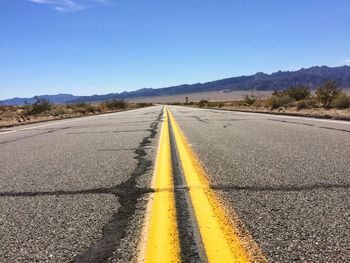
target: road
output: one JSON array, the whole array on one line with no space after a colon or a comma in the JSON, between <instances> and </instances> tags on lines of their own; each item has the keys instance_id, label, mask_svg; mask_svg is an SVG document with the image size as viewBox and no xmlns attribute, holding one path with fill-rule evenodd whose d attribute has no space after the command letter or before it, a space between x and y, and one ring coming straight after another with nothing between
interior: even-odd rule
<instances>
[{"instance_id":1,"label":"road","mask_svg":"<svg viewBox=\"0 0 350 263\"><path fill-rule=\"evenodd\" d=\"M0 262L129 262L139 259L144 250L149 251L152 229L154 211L165 204L169 205L168 210L176 210L175 218L170 212L169 218L176 221L170 228L179 238L179 253L183 262L211 261L202 227L200 215L197 211L195 195L191 193L191 187L181 150L181 131L186 138L184 148L190 147L206 175L209 189L218 201L210 201L210 205L222 206L229 220L236 222L249 238L248 243L256 245L257 251L270 262L348 262L350 258L350 123L339 121L197 109L187 107L169 106L168 128L170 132L168 151L172 160L173 178L166 182L157 182L157 170L166 171L157 166L160 157L160 137L164 132L164 122L167 118L161 105L132 111L29 125L0 130L0 210ZM157 201L157 195L161 196L163 192L168 194ZM181 169L184 180L180 180Z\"/></svg>"}]
</instances>

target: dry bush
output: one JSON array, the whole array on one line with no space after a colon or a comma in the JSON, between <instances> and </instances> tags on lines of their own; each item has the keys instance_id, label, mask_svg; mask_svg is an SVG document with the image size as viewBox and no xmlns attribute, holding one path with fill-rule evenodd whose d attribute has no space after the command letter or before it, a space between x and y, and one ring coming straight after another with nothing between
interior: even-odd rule
<instances>
[{"instance_id":1,"label":"dry bush","mask_svg":"<svg viewBox=\"0 0 350 263\"><path fill-rule=\"evenodd\" d=\"M93 105L89 103L74 103L76 104L72 104L66 105L66 108L71 110L73 114L74 113L82 113L80 114L94 113L96 111L96 107Z\"/></svg>"},{"instance_id":2,"label":"dry bush","mask_svg":"<svg viewBox=\"0 0 350 263\"><path fill-rule=\"evenodd\" d=\"M109 101L106 101L105 104L107 108L111 110L120 109L126 109L127 107L127 103L123 100L113 100Z\"/></svg>"},{"instance_id":3,"label":"dry bush","mask_svg":"<svg viewBox=\"0 0 350 263\"><path fill-rule=\"evenodd\" d=\"M15 111L17 108L18 107L5 105L0 105L0 112L13 111Z\"/></svg>"},{"instance_id":4,"label":"dry bush","mask_svg":"<svg viewBox=\"0 0 350 263\"><path fill-rule=\"evenodd\" d=\"M27 104L24 107L24 114L27 115L36 115L41 113L50 111L52 107L52 103L48 100L42 97L35 97L35 102L32 104L25 103Z\"/></svg>"},{"instance_id":5,"label":"dry bush","mask_svg":"<svg viewBox=\"0 0 350 263\"><path fill-rule=\"evenodd\" d=\"M208 101L206 100L200 100L197 104L197 106L202 108L203 107L207 106L208 105Z\"/></svg>"},{"instance_id":6,"label":"dry bush","mask_svg":"<svg viewBox=\"0 0 350 263\"><path fill-rule=\"evenodd\" d=\"M241 101L243 106L250 106L254 104L256 102L257 98L254 94L244 94L243 96L243 100Z\"/></svg>"},{"instance_id":7,"label":"dry bush","mask_svg":"<svg viewBox=\"0 0 350 263\"><path fill-rule=\"evenodd\" d=\"M208 102L207 104L209 108L220 108L224 106L224 103L222 102Z\"/></svg>"},{"instance_id":8,"label":"dry bush","mask_svg":"<svg viewBox=\"0 0 350 263\"><path fill-rule=\"evenodd\" d=\"M276 90L271 94L274 96L281 98L287 96L288 96L294 100L297 101L310 98L311 94L311 90L310 87L301 85L297 86L292 86L287 89L283 91L280 91Z\"/></svg>"},{"instance_id":9,"label":"dry bush","mask_svg":"<svg viewBox=\"0 0 350 263\"><path fill-rule=\"evenodd\" d=\"M142 102L138 102L140 103L136 103L136 107L139 108L147 107L152 106L154 105L152 103Z\"/></svg>"},{"instance_id":10,"label":"dry bush","mask_svg":"<svg viewBox=\"0 0 350 263\"><path fill-rule=\"evenodd\" d=\"M344 93L342 93L340 94L334 98L333 103L332 101L332 106L338 109L343 109L350 108L350 96L348 96Z\"/></svg>"},{"instance_id":11,"label":"dry bush","mask_svg":"<svg viewBox=\"0 0 350 263\"><path fill-rule=\"evenodd\" d=\"M266 107L271 108L269 109L274 109L282 107L288 107L293 106L293 100L291 97L287 96L286 95L281 97L278 97L274 95L270 97L266 100Z\"/></svg>"},{"instance_id":12,"label":"dry bush","mask_svg":"<svg viewBox=\"0 0 350 263\"><path fill-rule=\"evenodd\" d=\"M316 94L318 99L326 109L332 108L331 107L334 99L341 94L341 89L339 88L338 87L335 81L329 80L328 80L321 86L316 90Z\"/></svg>"},{"instance_id":13,"label":"dry bush","mask_svg":"<svg viewBox=\"0 0 350 263\"><path fill-rule=\"evenodd\" d=\"M318 104L315 98L310 98L308 99L304 99L297 102L297 108L298 110L305 109L310 109L315 108L319 105Z\"/></svg>"},{"instance_id":14,"label":"dry bush","mask_svg":"<svg viewBox=\"0 0 350 263\"><path fill-rule=\"evenodd\" d=\"M50 111L52 115L57 116L68 114L71 112L65 105L54 105L51 110L52 111Z\"/></svg>"}]
</instances>

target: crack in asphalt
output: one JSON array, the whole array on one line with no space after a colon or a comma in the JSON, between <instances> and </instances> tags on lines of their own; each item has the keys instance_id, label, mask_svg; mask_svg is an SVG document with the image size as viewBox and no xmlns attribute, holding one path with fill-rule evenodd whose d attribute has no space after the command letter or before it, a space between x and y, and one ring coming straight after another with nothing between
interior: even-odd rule
<instances>
[{"instance_id":1,"label":"crack in asphalt","mask_svg":"<svg viewBox=\"0 0 350 263\"><path fill-rule=\"evenodd\" d=\"M305 123L296 122L283 120L271 119L267 119L271 121L286 123L295 124L297 124L306 126L310 126L312 127L316 125Z\"/></svg>"},{"instance_id":2,"label":"crack in asphalt","mask_svg":"<svg viewBox=\"0 0 350 263\"><path fill-rule=\"evenodd\" d=\"M204 123L209 124L209 122L197 116L189 116L199 121Z\"/></svg>"},{"instance_id":3,"label":"crack in asphalt","mask_svg":"<svg viewBox=\"0 0 350 263\"><path fill-rule=\"evenodd\" d=\"M18 141L31 138L37 137L43 135L52 133L58 131L58 129L54 130L53 128L53 130L49 130L44 132L32 135L25 136L20 138L17 138L10 140L0 142L0 145L9 143ZM61 130L65 129L63 128L59 129Z\"/></svg>"},{"instance_id":4,"label":"crack in asphalt","mask_svg":"<svg viewBox=\"0 0 350 263\"><path fill-rule=\"evenodd\" d=\"M319 127L319 128L331 130L338 131L346 132L350 133L350 130L336 128L328 127Z\"/></svg>"},{"instance_id":5,"label":"crack in asphalt","mask_svg":"<svg viewBox=\"0 0 350 263\"><path fill-rule=\"evenodd\" d=\"M137 149L135 148L100 148L102 149L97 149L98 152L104 152L113 151L115 152L120 151L134 151Z\"/></svg>"},{"instance_id":6,"label":"crack in asphalt","mask_svg":"<svg viewBox=\"0 0 350 263\"><path fill-rule=\"evenodd\" d=\"M103 194L122 195L132 193L130 194L141 195L157 192L179 192L188 191L192 188L181 184L180 180L175 178L176 180L176 185L172 188L158 188L156 189L152 188L131 186L132 187L122 186L120 185L108 188L106 187L78 190L64 190L52 191L16 192L10 191L4 192L0 192L0 197L26 197L49 196L62 196L75 195L98 194ZM218 190L229 191L233 190L236 191L269 191L282 192L303 191L307 191L320 189L324 190L331 189L350 189L350 184L338 185L340 184L314 184L316 185L296 186L277 186L273 187L265 186L257 187L259 186L252 186L212 185L208 187L197 187L200 188L206 188L214 190Z\"/></svg>"},{"instance_id":7,"label":"crack in asphalt","mask_svg":"<svg viewBox=\"0 0 350 263\"><path fill-rule=\"evenodd\" d=\"M350 184L312 184L314 185L294 186L242 186L226 185L228 186L222 185L210 185L210 188L214 190L233 191L231 190L240 191L268 191L285 192L302 191L306 191L322 189L322 190L333 189L350 189Z\"/></svg>"},{"instance_id":8,"label":"crack in asphalt","mask_svg":"<svg viewBox=\"0 0 350 263\"><path fill-rule=\"evenodd\" d=\"M73 195L96 194L113 194L113 195L129 193L138 194L140 195L155 192L155 190L150 188L130 187L112 187L108 188L103 187L99 188L88 189L78 190L60 190L56 191L26 192L0 192L0 197L26 197L49 196L60 196L65 195L63 196Z\"/></svg>"},{"instance_id":9,"label":"crack in asphalt","mask_svg":"<svg viewBox=\"0 0 350 263\"><path fill-rule=\"evenodd\" d=\"M123 133L138 132L151 131L152 129L135 130L137 129L133 130L122 130L106 131L100 131L84 132L71 132L66 134L72 135L76 135L93 134L101 134L118 133Z\"/></svg>"},{"instance_id":10,"label":"crack in asphalt","mask_svg":"<svg viewBox=\"0 0 350 263\"><path fill-rule=\"evenodd\" d=\"M216 122L220 122L223 121L221 122L232 121L240 121L249 120L247 119L237 119L239 118L234 119L230 118L232 119L218 119L212 120ZM248 119L251 120L255 120L253 119Z\"/></svg>"},{"instance_id":11,"label":"crack in asphalt","mask_svg":"<svg viewBox=\"0 0 350 263\"><path fill-rule=\"evenodd\" d=\"M117 198L120 205L119 209L103 227L102 232L102 237L94 243L82 253L75 258L72 262L92 262L96 263L103 262L107 262L109 258L113 256L113 253L119 245L121 240L126 236L129 225L136 212L137 203L142 194L143 193L137 192L122 191L114 193ZM135 151L136 156L134 158L138 161L137 165L128 180L111 188L135 188L137 183L137 179L145 173L152 167L152 162L144 157L147 155L144 149L147 146L151 143L151 139L156 137L158 126L163 114L163 110L161 110L155 122L150 125L150 134L143 139L139 146Z\"/></svg>"}]
</instances>

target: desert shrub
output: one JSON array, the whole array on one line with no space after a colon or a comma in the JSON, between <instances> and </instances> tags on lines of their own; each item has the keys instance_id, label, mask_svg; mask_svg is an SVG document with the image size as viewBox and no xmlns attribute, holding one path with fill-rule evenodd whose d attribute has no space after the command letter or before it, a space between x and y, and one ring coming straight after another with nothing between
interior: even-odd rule
<instances>
[{"instance_id":1,"label":"desert shrub","mask_svg":"<svg viewBox=\"0 0 350 263\"><path fill-rule=\"evenodd\" d=\"M228 101L230 102L225 102L224 105L233 107L237 107L241 106L241 102L239 101Z\"/></svg>"},{"instance_id":2,"label":"desert shrub","mask_svg":"<svg viewBox=\"0 0 350 263\"><path fill-rule=\"evenodd\" d=\"M187 104L190 105L194 105L194 103L195 102L191 101Z\"/></svg>"},{"instance_id":3,"label":"desert shrub","mask_svg":"<svg viewBox=\"0 0 350 263\"><path fill-rule=\"evenodd\" d=\"M350 96L348 96L344 93L340 93L339 95L335 97L332 103L332 106L336 108L341 109L349 108L350 106Z\"/></svg>"},{"instance_id":4,"label":"desert shrub","mask_svg":"<svg viewBox=\"0 0 350 263\"><path fill-rule=\"evenodd\" d=\"M243 96L242 105L245 106L250 106L255 103L256 99L257 99L255 95L244 94Z\"/></svg>"},{"instance_id":5,"label":"desert shrub","mask_svg":"<svg viewBox=\"0 0 350 263\"><path fill-rule=\"evenodd\" d=\"M209 108L215 108L219 107L219 108L223 106L223 103L221 102L208 102L207 105Z\"/></svg>"},{"instance_id":6,"label":"desert shrub","mask_svg":"<svg viewBox=\"0 0 350 263\"><path fill-rule=\"evenodd\" d=\"M101 104L96 104L95 107L97 112L105 112L106 110L106 104L104 103L99 103Z\"/></svg>"},{"instance_id":7,"label":"desert shrub","mask_svg":"<svg viewBox=\"0 0 350 263\"><path fill-rule=\"evenodd\" d=\"M54 106L51 110L51 112L54 116L58 116L63 115L67 113L69 113L69 109L68 109L63 105L58 105Z\"/></svg>"},{"instance_id":8,"label":"desert shrub","mask_svg":"<svg viewBox=\"0 0 350 263\"><path fill-rule=\"evenodd\" d=\"M96 107L93 105L89 103L74 103L76 104L71 104L66 106L67 108L72 110L72 112L80 113L82 114L86 114L90 112L92 113L96 111Z\"/></svg>"},{"instance_id":9,"label":"desert shrub","mask_svg":"<svg viewBox=\"0 0 350 263\"><path fill-rule=\"evenodd\" d=\"M274 109L282 107L287 107L292 105L293 99L288 96L279 97L272 95L274 96L269 97L266 101L266 106L272 109Z\"/></svg>"},{"instance_id":10,"label":"desert shrub","mask_svg":"<svg viewBox=\"0 0 350 263\"><path fill-rule=\"evenodd\" d=\"M92 105L94 112L101 113L99 112L103 112L106 110L106 106L105 103L98 103L100 104L96 104Z\"/></svg>"},{"instance_id":11,"label":"desert shrub","mask_svg":"<svg viewBox=\"0 0 350 263\"><path fill-rule=\"evenodd\" d=\"M311 91L309 87L307 86L299 85L301 86L294 86L290 87L287 89L282 91L276 90L275 89L272 95L281 98L287 96L288 96L296 101L309 98L311 95Z\"/></svg>"},{"instance_id":12,"label":"desert shrub","mask_svg":"<svg viewBox=\"0 0 350 263\"><path fill-rule=\"evenodd\" d=\"M315 99L309 98L307 99L303 99L297 102L297 108L298 110L303 109L307 109L316 108L317 106L317 101Z\"/></svg>"},{"instance_id":13,"label":"desert shrub","mask_svg":"<svg viewBox=\"0 0 350 263\"><path fill-rule=\"evenodd\" d=\"M136 107L140 108L152 106L153 104L152 103L140 102L141 103L136 103Z\"/></svg>"},{"instance_id":14,"label":"desert shrub","mask_svg":"<svg viewBox=\"0 0 350 263\"><path fill-rule=\"evenodd\" d=\"M311 95L311 91L309 87L305 86L294 86L296 87L291 87L286 90L286 95L287 95L293 99L297 101L298 101L309 98Z\"/></svg>"},{"instance_id":15,"label":"desert shrub","mask_svg":"<svg viewBox=\"0 0 350 263\"><path fill-rule=\"evenodd\" d=\"M335 81L329 80L328 80L321 86L316 90L316 95L318 100L322 103L323 107L327 108L328 110L332 105L333 101L337 96L341 94L341 89L339 88L338 87Z\"/></svg>"},{"instance_id":16,"label":"desert shrub","mask_svg":"<svg viewBox=\"0 0 350 263\"><path fill-rule=\"evenodd\" d=\"M221 108L225 105L224 104L223 102L219 102L218 105L219 108Z\"/></svg>"},{"instance_id":17,"label":"desert shrub","mask_svg":"<svg viewBox=\"0 0 350 263\"><path fill-rule=\"evenodd\" d=\"M206 106L207 104L208 106L208 101L206 100L200 100L197 104L200 108L201 106L201 108Z\"/></svg>"},{"instance_id":18,"label":"desert shrub","mask_svg":"<svg viewBox=\"0 0 350 263\"><path fill-rule=\"evenodd\" d=\"M17 108L14 106L0 105L0 111L2 112L9 111L13 111Z\"/></svg>"},{"instance_id":19,"label":"desert shrub","mask_svg":"<svg viewBox=\"0 0 350 263\"><path fill-rule=\"evenodd\" d=\"M124 100L120 99L122 100L115 100L107 101L105 104L107 108L111 110L116 109L125 109L127 108L127 104Z\"/></svg>"},{"instance_id":20,"label":"desert shrub","mask_svg":"<svg viewBox=\"0 0 350 263\"><path fill-rule=\"evenodd\" d=\"M35 97L35 102L31 104L26 103L25 107L24 108L25 112L24 110L25 115L34 115L42 113L46 111L50 111L52 107L52 105L49 100L46 99L42 97Z\"/></svg>"},{"instance_id":21,"label":"desert shrub","mask_svg":"<svg viewBox=\"0 0 350 263\"><path fill-rule=\"evenodd\" d=\"M285 91L275 90L274 90L272 94L272 96L278 97L282 97L286 95L286 92Z\"/></svg>"}]
</instances>

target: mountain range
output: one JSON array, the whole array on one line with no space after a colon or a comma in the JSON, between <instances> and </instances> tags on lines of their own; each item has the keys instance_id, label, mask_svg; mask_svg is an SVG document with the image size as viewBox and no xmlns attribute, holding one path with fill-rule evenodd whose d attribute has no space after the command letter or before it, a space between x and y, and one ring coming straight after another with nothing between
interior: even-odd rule
<instances>
[{"instance_id":1,"label":"mountain range","mask_svg":"<svg viewBox=\"0 0 350 263\"><path fill-rule=\"evenodd\" d=\"M134 91L118 93L112 93L103 95L81 96L76 96L69 94L43 95L39 96L49 100L53 103L67 103L90 102L97 102L115 99L120 99L131 100L137 98L161 96L167 96L200 92L213 91L247 91L252 90L261 91L276 90L274 89L282 90L294 85L309 85L311 89L315 89L327 80L335 80L340 87L345 88L350 88L350 66L333 67L321 66L314 66L316 67L305 68L295 71L280 71L270 74L259 72L253 75L233 77L204 83L186 84L162 88L145 88ZM21 105L27 103L34 103L35 97L32 98L14 98L0 101L0 105Z\"/></svg>"}]
</instances>

